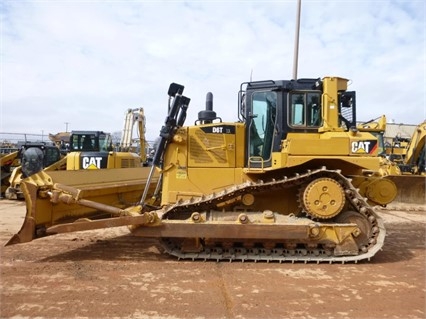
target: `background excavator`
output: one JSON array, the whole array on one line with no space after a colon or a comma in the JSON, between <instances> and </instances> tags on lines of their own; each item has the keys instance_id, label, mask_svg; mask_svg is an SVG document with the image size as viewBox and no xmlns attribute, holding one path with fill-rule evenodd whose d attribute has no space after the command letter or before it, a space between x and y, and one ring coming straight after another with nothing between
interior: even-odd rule
<instances>
[{"instance_id":1,"label":"background excavator","mask_svg":"<svg viewBox=\"0 0 426 319\"><path fill-rule=\"evenodd\" d=\"M145 127L146 119L144 113L143 108L129 109L125 114L123 130L121 135L121 139L119 145L113 145L111 134L100 131L73 131L71 135L69 148L70 153L67 156L67 170L117 168L130 168L139 167L143 165L148 166L147 153L147 143L145 137ZM138 140L134 141L133 136L133 130L136 123L137 123Z\"/></svg>"},{"instance_id":2,"label":"background excavator","mask_svg":"<svg viewBox=\"0 0 426 319\"><path fill-rule=\"evenodd\" d=\"M100 131L72 131L70 139L69 152L67 155L67 161L66 170L93 169L101 169L124 168L140 167L142 164L141 157L136 153L125 151L115 151L113 146L111 134Z\"/></svg>"},{"instance_id":3,"label":"background excavator","mask_svg":"<svg viewBox=\"0 0 426 319\"><path fill-rule=\"evenodd\" d=\"M174 83L170 84L168 112L153 161L153 167L141 167L141 174L130 182L123 178L106 183L100 174L91 176L78 174L83 171L67 172L40 172L24 180L22 187L26 199L27 213L22 229L7 244L23 243L42 236L66 232L129 225L136 236L160 238L166 252L179 258L225 260L242 260L340 262L367 260L374 256L383 246L385 235L384 225L373 209L372 205L385 205L393 201L397 193L394 183L382 175L378 139L369 132L363 132L356 128L355 92L346 90L348 80L338 77L326 77L314 79L245 82L240 86L237 122L223 122L213 110L213 95L207 94L206 109L199 112L195 126L183 126L190 100L183 95L183 86Z\"/></svg>"},{"instance_id":4,"label":"background excavator","mask_svg":"<svg viewBox=\"0 0 426 319\"><path fill-rule=\"evenodd\" d=\"M136 108L134 109L128 109L125 115L124 125L119 146L118 145L118 150L124 152L139 152L142 162L145 167L149 165L148 151L149 147L148 143L145 138L145 125L146 121L143 108ZM138 139L133 139L133 131L136 124Z\"/></svg>"}]
</instances>

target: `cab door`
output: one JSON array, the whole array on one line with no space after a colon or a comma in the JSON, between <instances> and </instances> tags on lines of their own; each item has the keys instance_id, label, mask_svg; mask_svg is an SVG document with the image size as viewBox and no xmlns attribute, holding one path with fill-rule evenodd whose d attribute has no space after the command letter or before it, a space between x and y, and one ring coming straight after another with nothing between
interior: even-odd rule
<instances>
[{"instance_id":1,"label":"cab door","mask_svg":"<svg viewBox=\"0 0 426 319\"><path fill-rule=\"evenodd\" d=\"M271 167L272 149L275 133L277 105L277 93L273 91L257 91L252 93L251 98L251 113L248 118L248 167L252 167L256 168L263 167Z\"/></svg>"}]
</instances>

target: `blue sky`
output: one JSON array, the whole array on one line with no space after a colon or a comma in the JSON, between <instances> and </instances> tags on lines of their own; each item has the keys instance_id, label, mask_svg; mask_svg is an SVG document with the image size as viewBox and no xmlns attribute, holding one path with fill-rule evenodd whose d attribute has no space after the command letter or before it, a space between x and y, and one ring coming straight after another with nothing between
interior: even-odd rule
<instances>
[{"instance_id":1,"label":"blue sky","mask_svg":"<svg viewBox=\"0 0 426 319\"><path fill-rule=\"evenodd\" d=\"M296 1L25 1L2 0L1 5L1 109L0 132L55 133L65 130L67 121L69 130L86 129L114 132L122 130L125 112L129 108L143 107L147 120L147 138L155 140L166 115L168 86L172 81L185 85L185 95L192 99L186 124L193 124L199 111L204 108L206 93L210 91L214 94L214 109L224 121L237 121L237 94L241 83L249 80L252 73L252 80L287 79L292 78L296 7ZM418 124L426 118L426 7L424 1L302 1L298 78L314 78L332 75L351 79L350 90L357 91L358 119L367 121L385 114L390 122Z\"/></svg>"}]
</instances>

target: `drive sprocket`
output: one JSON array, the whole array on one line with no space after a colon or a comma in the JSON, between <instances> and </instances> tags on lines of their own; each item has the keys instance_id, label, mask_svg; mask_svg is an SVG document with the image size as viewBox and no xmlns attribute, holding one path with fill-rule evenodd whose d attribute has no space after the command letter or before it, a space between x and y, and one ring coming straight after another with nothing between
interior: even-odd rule
<instances>
[{"instance_id":1,"label":"drive sprocket","mask_svg":"<svg viewBox=\"0 0 426 319\"><path fill-rule=\"evenodd\" d=\"M314 180L309 183L301 194L301 204L304 211L313 218L324 219L329 219L334 217L341 212L345 204L345 195L343 187L335 180L327 177L323 177Z\"/></svg>"}]
</instances>

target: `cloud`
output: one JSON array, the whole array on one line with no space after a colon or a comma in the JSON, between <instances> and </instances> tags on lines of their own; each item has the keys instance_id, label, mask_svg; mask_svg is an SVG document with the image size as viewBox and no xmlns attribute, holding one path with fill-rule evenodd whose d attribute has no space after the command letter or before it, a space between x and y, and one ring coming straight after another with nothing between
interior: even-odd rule
<instances>
[{"instance_id":1,"label":"cloud","mask_svg":"<svg viewBox=\"0 0 426 319\"><path fill-rule=\"evenodd\" d=\"M157 136L167 112L167 90L170 82L185 84L185 95L191 98L187 124L192 124L204 106L206 92L213 91L215 112L225 121L235 121L237 117L237 96L240 83L248 80L287 79L292 78L296 1L229 2L171 1L148 2L56 1L3 1L1 7L1 38L2 48L1 73L2 87L0 132L45 132L56 133L65 129L65 122L69 122L69 129L96 129L112 132L121 130L127 108L144 107L147 120L147 137L152 140ZM426 117L425 108L425 7L422 1L302 1L298 76L312 78L333 75L351 78L351 89L357 90L358 120L368 120L384 114L398 122L417 124Z\"/></svg>"}]
</instances>

